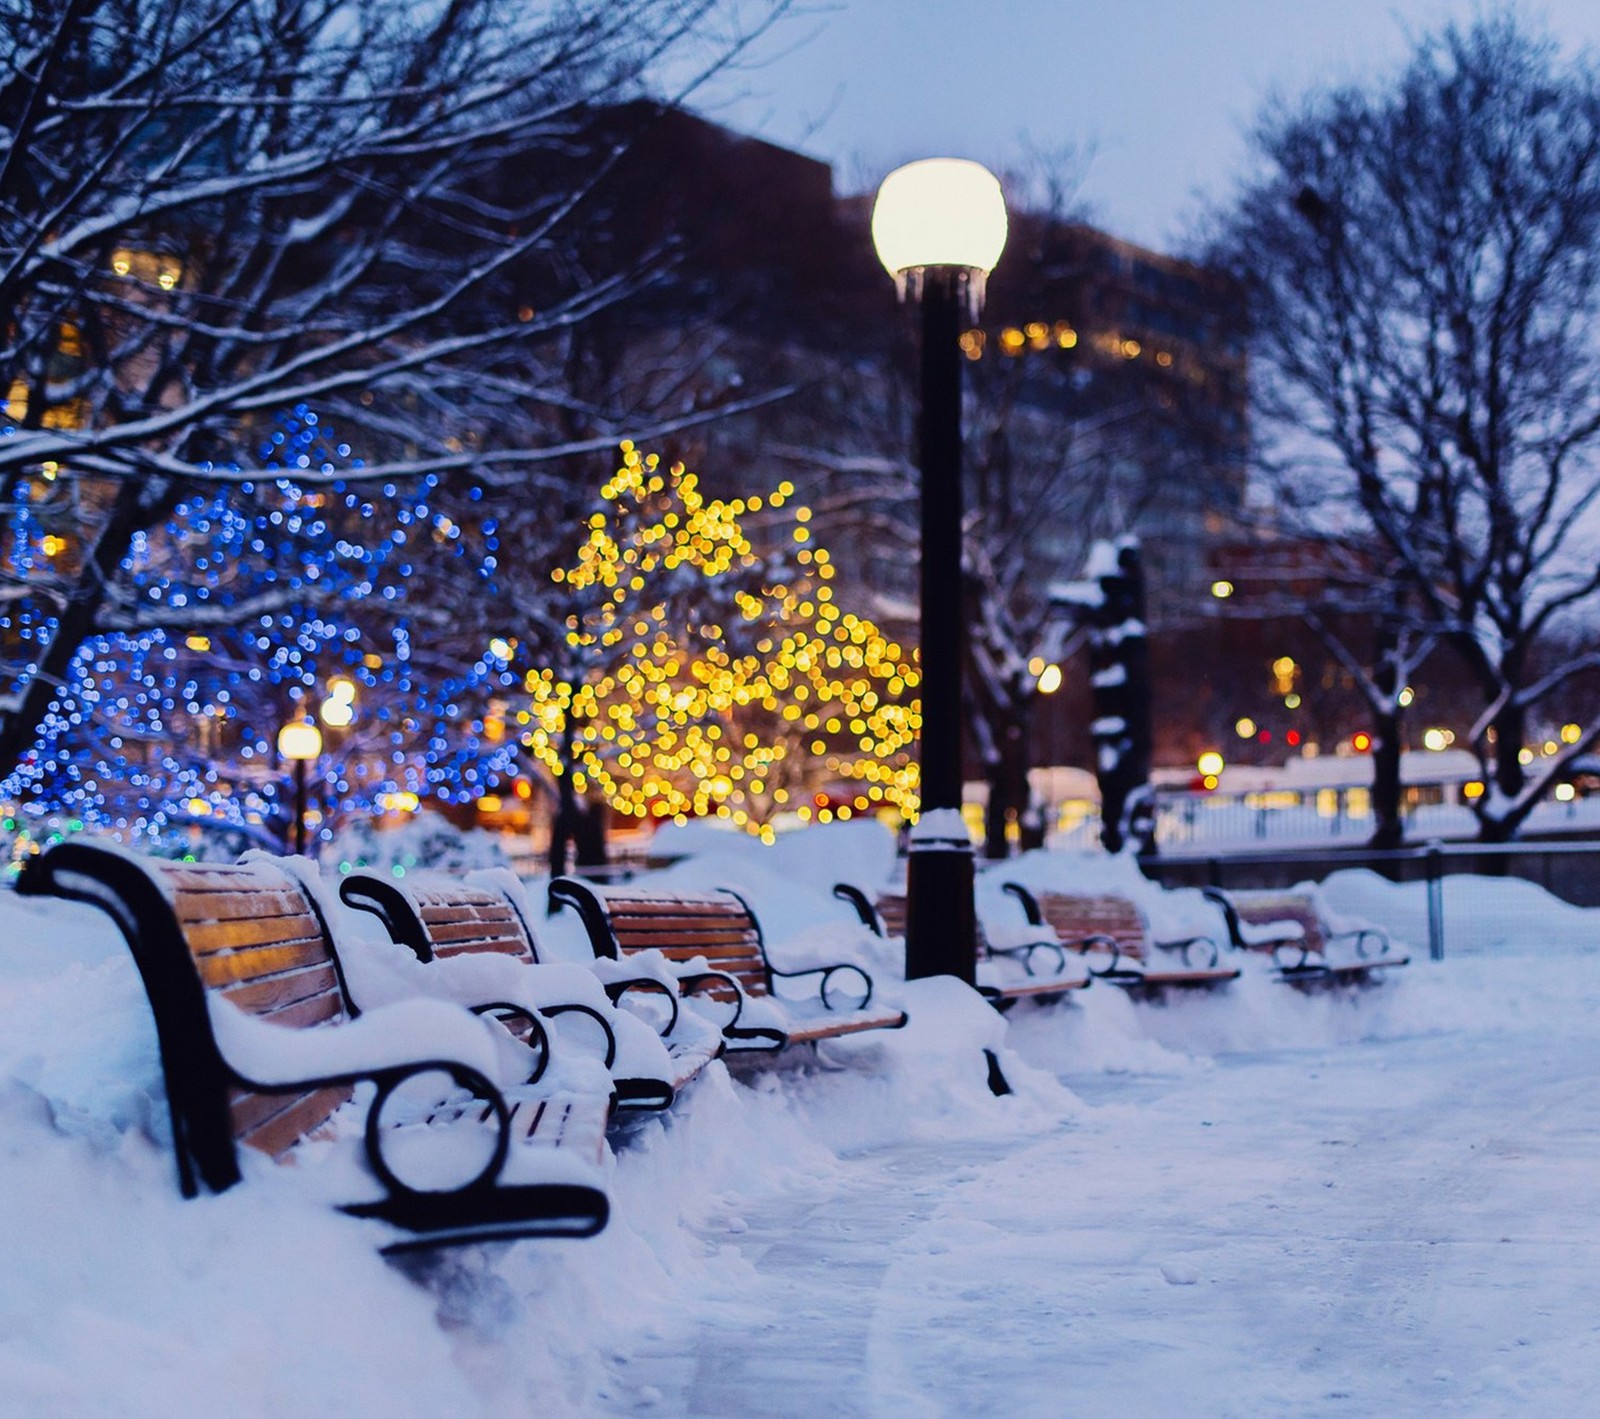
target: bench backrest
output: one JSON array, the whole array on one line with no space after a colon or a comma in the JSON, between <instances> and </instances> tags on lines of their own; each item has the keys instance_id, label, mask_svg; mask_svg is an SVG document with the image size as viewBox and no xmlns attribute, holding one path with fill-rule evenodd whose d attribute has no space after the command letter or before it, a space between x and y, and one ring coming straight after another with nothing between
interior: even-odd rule
<instances>
[{"instance_id":1,"label":"bench backrest","mask_svg":"<svg viewBox=\"0 0 1600 1419\"><path fill-rule=\"evenodd\" d=\"M240 1178L234 1144L243 1143L277 1157L320 1128L351 1093L347 1084L309 1089L299 1094L255 1093L224 1062L211 1028L205 996L214 990L238 1008L279 1027L303 1028L333 1025L353 1014L326 924L310 895L292 876L266 861L240 864L178 863L138 856L117 847L69 839L32 861L17 885L21 894L60 896L98 906L116 920L139 968L155 1018L183 1190L187 1196L197 1191L192 1169L214 1190L225 1189Z\"/></svg>"},{"instance_id":2,"label":"bench backrest","mask_svg":"<svg viewBox=\"0 0 1600 1419\"><path fill-rule=\"evenodd\" d=\"M877 919L873 929L883 936L905 938L908 916L908 898L904 892L882 892L872 901L872 908ZM975 922L977 946L980 956L986 952L988 940L981 915Z\"/></svg>"},{"instance_id":3,"label":"bench backrest","mask_svg":"<svg viewBox=\"0 0 1600 1419\"><path fill-rule=\"evenodd\" d=\"M908 897L902 892L879 893L873 904L885 936L904 938L908 914Z\"/></svg>"},{"instance_id":4,"label":"bench backrest","mask_svg":"<svg viewBox=\"0 0 1600 1419\"><path fill-rule=\"evenodd\" d=\"M377 915L395 940L409 947L422 962L468 954L500 953L532 965L537 959L532 934L508 895L487 885L443 879L394 881L368 872L354 872L340 882L340 895L348 905Z\"/></svg>"},{"instance_id":5,"label":"bench backrest","mask_svg":"<svg viewBox=\"0 0 1600 1419\"><path fill-rule=\"evenodd\" d=\"M1070 945L1089 937L1098 936L1110 938L1122 956L1143 960L1147 954L1147 928L1142 912L1132 899L1116 895L1067 892L1045 890L1034 893L1042 919L1064 944Z\"/></svg>"},{"instance_id":6,"label":"bench backrest","mask_svg":"<svg viewBox=\"0 0 1600 1419\"><path fill-rule=\"evenodd\" d=\"M629 887L601 887L573 878L558 878L549 888L551 909L570 904L579 911L596 955L615 958L646 950L657 950L670 961L682 963L703 957L712 969L735 978L748 995L770 994L771 979L759 925L746 902L735 892L721 888L698 892L649 890Z\"/></svg>"},{"instance_id":7,"label":"bench backrest","mask_svg":"<svg viewBox=\"0 0 1600 1419\"><path fill-rule=\"evenodd\" d=\"M1229 892L1229 896L1241 921L1249 925L1259 926L1275 922L1293 922L1300 926L1303 934L1301 940L1308 951L1320 953L1325 951L1326 943L1322 921L1314 899L1305 892L1263 890Z\"/></svg>"}]
</instances>

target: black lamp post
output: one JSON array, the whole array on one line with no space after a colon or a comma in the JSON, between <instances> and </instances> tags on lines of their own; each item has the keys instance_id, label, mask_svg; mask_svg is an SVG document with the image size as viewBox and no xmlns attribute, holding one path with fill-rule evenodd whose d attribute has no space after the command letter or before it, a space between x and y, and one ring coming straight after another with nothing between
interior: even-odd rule
<instances>
[{"instance_id":1,"label":"black lamp post","mask_svg":"<svg viewBox=\"0 0 1600 1419\"><path fill-rule=\"evenodd\" d=\"M308 717L282 725L278 734L277 745L281 756L293 763L295 796L293 823L293 852L304 856L306 849L307 765L321 755L323 744L321 732Z\"/></svg>"},{"instance_id":2,"label":"black lamp post","mask_svg":"<svg viewBox=\"0 0 1600 1419\"><path fill-rule=\"evenodd\" d=\"M974 866L970 839L961 815L962 674L965 642L962 564L961 326L979 315L987 274L997 262L1007 236L1004 201L997 179L979 164L954 159L930 159L895 170L881 185L872 216L873 241L902 298L920 301L922 318L919 457L921 472L921 812L911 836L907 883L906 972L908 979L946 973L972 983L975 963Z\"/></svg>"}]
</instances>

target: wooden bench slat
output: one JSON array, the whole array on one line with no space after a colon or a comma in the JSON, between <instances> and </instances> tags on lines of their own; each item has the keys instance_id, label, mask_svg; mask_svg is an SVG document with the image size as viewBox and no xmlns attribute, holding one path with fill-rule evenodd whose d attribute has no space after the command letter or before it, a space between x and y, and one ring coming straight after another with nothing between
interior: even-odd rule
<instances>
[{"instance_id":1,"label":"wooden bench slat","mask_svg":"<svg viewBox=\"0 0 1600 1419\"><path fill-rule=\"evenodd\" d=\"M332 1115L351 1095L350 1086L333 1086L298 1096L254 1095L271 1103L284 1105L261 1122L252 1124L242 1131L236 1129L238 1141L280 1159L294 1144L324 1125ZM235 1119L239 1116L236 1104Z\"/></svg>"},{"instance_id":2,"label":"wooden bench slat","mask_svg":"<svg viewBox=\"0 0 1600 1419\"><path fill-rule=\"evenodd\" d=\"M430 939L437 945L444 945L458 941L479 940L492 941L497 940L514 941L520 944L526 939L519 925L510 921L462 920L446 923L425 922Z\"/></svg>"},{"instance_id":3,"label":"wooden bench slat","mask_svg":"<svg viewBox=\"0 0 1600 1419\"><path fill-rule=\"evenodd\" d=\"M231 983L223 988L224 994L236 1007L251 1013L268 1013L299 1001L331 993L338 998L338 978L330 961L320 961L298 969Z\"/></svg>"},{"instance_id":4,"label":"wooden bench slat","mask_svg":"<svg viewBox=\"0 0 1600 1419\"><path fill-rule=\"evenodd\" d=\"M223 892L200 892L186 891L179 894L175 906L176 915L186 930L193 924L211 921L247 920L263 917L302 915L307 911L305 897L296 891L269 891L245 892L233 889Z\"/></svg>"},{"instance_id":5,"label":"wooden bench slat","mask_svg":"<svg viewBox=\"0 0 1600 1419\"><path fill-rule=\"evenodd\" d=\"M255 891L260 885L258 876L248 864L163 864L162 888L170 894L186 892L224 894L240 891Z\"/></svg>"},{"instance_id":6,"label":"wooden bench slat","mask_svg":"<svg viewBox=\"0 0 1600 1419\"><path fill-rule=\"evenodd\" d=\"M299 914L254 919L194 923L186 928L185 933L191 951L197 954L256 946L279 944L321 938L322 930L320 922L310 912L302 910Z\"/></svg>"},{"instance_id":7,"label":"wooden bench slat","mask_svg":"<svg viewBox=\"0 0 1600 1419\"><path fill-rule=\"evenodd\" d=\"M686 931L622 931L615 933L618 944L649 950L662 941L675 945L728 945L752 949L760 939L753 931L705 931L701 929Z\"/></svg>"},{"instance_id":8,"label":"wooden bench slat","mask_svg":"<svg viewBox=\"0 0 1600 1419\"><path fill-rule=\"evenodd\" d=\"M741 930L755 932L756 926L746 913L697 913L680 915L627 913L612 916L610 920L613 931L666 932L701 930Z\"/></svg>"},{"instance_id":9,"label":"wooden bench slat","mask_svg":"<svg viewBox=\"0 0 1600 1419\"><path fill-rule=\"evenodd\" d=\"M785 1031L792 1042L807 1042L875 1029L897 1027L903 1017L896 1011L809 1020L786 1026Z\"/></svg>"},{"instance_id":10,"label":"wooden bench slat","mask_svg":"<svg viewBox=\"0 0 1600 1419\"><path fill-rule=\"evenodd\" d=\"M1153 986L1174 985L1189 985L1208 981L1222 983L1239 978L1241 972L1239 968L1217 967L1208 967L1175 971L1147 970L1142 973L1141 983Z\"/></svg>"},{"instance_id":11,"label":"wooden bench slat","mask_svg":"<svg viewBox=\"0 0 1600 1419\"><path fill-rule=\"evenodd\" d=\"M685 963L701 957L719 969L745 963L756 969L765 971L765 959L758 947L751 943L732 943L725 945L658 943L629 948L624 942L624 949L629 951L654 950L669 960Z\"/></svg>"},{"instance_id":12,"label":"wooden bench slat","mask_svg":"<svg viewBox=\"0 0 1600 1419\"><path fill-rule=\"evenodd\" d=\"M720 918L730 916L748 919L750 913L740 904L733 901L723 901L713 898L690 898L681 897L658 899L633 898L625 899L608 899L606 904L608 913L612 920L622 920L631 916L654 917L664 916L673 917L707 916Z\"/></svg>"},{"instance_id":13,"label":"wooden bench slat","mask_svg":"<svg viewBox=\"0 0 1600 1419\"><path fill-rule=\"evenodd\" d=\"M282 945L273 945L226 953L212 953L196 958L196 965L203 981L208 987L215 988L316 964L327 959L324 943L320 939Z\"/></svg>"},{"instance_id":14,"label":"wooden bench slat","mask_svg":"<svg viewBox=\"0 0 1600 1419\"><path fill-rule=\"evenodd\" d=\"M1002 987L988 986L980 980L977 987L981 991L991 991L1007 998L1030 998L1040 996L1058 995L1085 988L1090 984L1089 977L1070 977L1055 982L1037 981L1015 984L1008 984Z\"/></svg>"},{"instance_id":15,"label":"wooden bench slat","mask_svg":"<svg viewBox=\"0 0 1600 1419\"><path fill-rule=\"evenodd\" d=\"M343 1016L342 999L335 993L325 993L288 1003L261 1016L266 1021L283 1027L308 1028L335 1022Z\"/></svg>"},{"instance_id":16,"label":"wooden bench slat","mask_svg":"<svg viewBox=\"0 0 1600 1419\"><path fill-rule=\"evenodd\" d=\"M509 922L515 921L515 915L504 900L497 903L484 901L454 901L442 898L435 894L435 900L418 903L419 914L429 923L446 923L458 921L485 921L489 920Z\"/></svg>"},{"instance_id":17,"label":"wooden bench slat","mask_svg":"<svg viewBox=\"0 0 1600 1419\"><path fill-rule=\"evenodd\" d=\"M504 940L468 940L435 947L435 956L446 959L458 956L489 952L505 955L531 965L536 963L526 943Z\"/></svg>"}]
</instances>

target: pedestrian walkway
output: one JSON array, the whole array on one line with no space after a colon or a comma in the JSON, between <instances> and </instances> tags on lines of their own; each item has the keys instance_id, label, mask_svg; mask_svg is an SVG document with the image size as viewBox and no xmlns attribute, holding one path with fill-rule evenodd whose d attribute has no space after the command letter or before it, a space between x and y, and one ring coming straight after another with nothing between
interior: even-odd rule
<instances>
[{"instance_id":1,"label":"pedestrian walkway","mask_svg":"<svg viewBox=\"0 0 1600 1419\"><path fill-rule=\"evenodd\" d=\"M1222 1057L1171 1076L1066 1076L1090 1110L1046 1137L1009 1144L898 1147L852 1158L843 1188L754 1208L729 1230L702 1229L706 1245L733 1246L749 1267L747 1285L697 1302L678 1333L616 1363L613 1413L772 1416L1170 1415L1481 1414L1570 1412L1600 1381L1600 1157L1592 1081L1600 1074L1600 1038L1530 1020L1525 1027Z\"/></svg>"}]
</instances>

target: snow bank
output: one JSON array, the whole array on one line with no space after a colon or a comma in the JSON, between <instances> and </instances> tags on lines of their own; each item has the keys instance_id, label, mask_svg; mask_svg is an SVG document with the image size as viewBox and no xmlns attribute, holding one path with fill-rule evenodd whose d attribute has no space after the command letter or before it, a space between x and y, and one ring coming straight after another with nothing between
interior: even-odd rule
<instances>
[{"instance_id":1,"label":"snow bank","mask_svg":"<svg viewBox=\"0 0 1600 1419\"><path fill-rule=\"evenodd\" d=\"M1150 1317L1117 1308L1124 1293L1177 1323L1152 1350L1175 1376L1187 1327L1201 1325L1224 1350L1247 1343L1203 1303L1229 1252L1144 1233L1131 1260L1109 1253L1122 1229L1082 1230L1144 1161L1179 1168L1202 1124L1180 1117L1129 1154L1116 1142L1150 1089L1204 1087L1235 1060L1266 1060L1277 1091L1248 1101L1262 1131L1316 1103L1315 1063L1376 1043L1441 1038L1463 1060L1482 1042L1559 1027L1585 1032L1600 1002L1600 968L1591 969L1600 915L1565 907L1523 883L1449 879L1445 896L1448 960L1418 959L1377 990L1305 997L1254 969L1227 991L1140 1005L1100 982L1068 1002L998 1014L951 980L902 981L896 947L873 939L827 891L835 877L888 876L883 836L831 829L786 839L781 851L722 837L650 880L681 886L733 885L753 903L781 965L854 959L912 1014L908 1028L837 1041L776 1067L715 1065L664 1118L645 1119L617 1140L611 1226L595 1240L468 1250L401 1269L376 1255L387 1230L337 1214L333 1204L359 1194L340 1149L311 1146L291 1168L249 1156L243 1186L188 1203L177 1196L157 1049L140 982L111 922L87 906L0 897L0 1185L10 1221L0 1295L0 1410L33 1416L336 1413L435 1416L670 1412L652 1356L693 1355L695 1331L723 1323L738 1336L764 1283L765 1247L744 1245L751 1229L814 1216L881 1160L909 1159L956 1184L962 1208L907 1221L883 1253L857 1259L887 1270L857 1392L933 1412L915 1359L936 1353L945 1303L995 1296L989 1357L1017 1379L1007 1392L1025 1411L1053 1389L1048 1360L1080 1333L1146 1334ZM1132 892L1164 933L1219 928L1199 893L1160 893L1126 859L1037 852L1005 865L1004 874L1036 886ZM1426 941L1424 890L1349 872L1321 889L1331 910L1376 921L1410 944ZM1091 1288L1103 1247L1106 1284L1067 1333L1027 1299L1047 1281L1033 1260L1042 1240ZM376 970L381 927L331 905L353 971ZM547 957L589 959L575 915L532 921ZM1075 1369L1074 1391L1089 1410L1115 1408L1118 1384L1092 1367ZM1372 1076L1361 1107L1415 1091L1416 1081ZM1071 1176L1035 1162L1049 1139L1070 1142ZM979 889L984 913L1018 913L989 873ZM781 1412L796 1412L820 1372L803 1369ZM984 1051L994 1052L1014 1093L992 1095ZM1008 1272L972 1273L979 1260L1004 1256ZM1538 954L1566 955L1570 969L1539 969ZM1261 1225L1242 1200L1238 1236ZM1197 1404L1223 1394L1202 1376ZM1249 1177L1255 1191L1292 1181Z\"/></svg>"}]
</instances>

